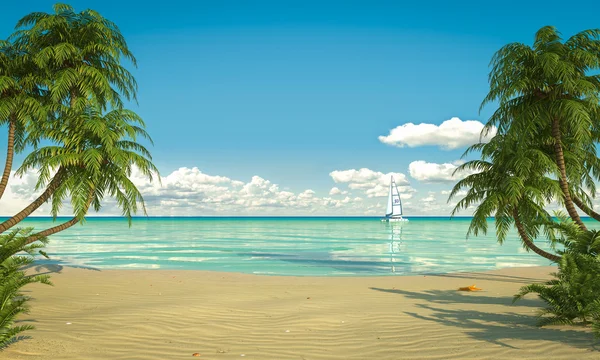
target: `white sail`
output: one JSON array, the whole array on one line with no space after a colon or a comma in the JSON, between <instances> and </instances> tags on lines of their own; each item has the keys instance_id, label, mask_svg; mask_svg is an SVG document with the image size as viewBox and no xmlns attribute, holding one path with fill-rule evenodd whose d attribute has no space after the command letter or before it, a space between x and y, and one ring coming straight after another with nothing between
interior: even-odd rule
<instances>
[{"instance_id":1,"label":"white sail","mask_svg":"<svg viewBox=\"0 0 600 360\"><path fill-rule=\"evenodd\" d=\"M392 196L393 198L392 191L392 185L393 179L392 177L392 181L390 184L388 197L386 213L386 216L391 216L393 213L393 201Z\"/></svg>"},{"instance_id":2,"label":"white sail","mask_svg":"<svg viewBox=\"0 0 600 360\"><path fill-rule=\"evenodd\" d=\"M392 176L391 185L391 189L392 207L392 214L389 216L397 216L402 215L402 205L399 192L395 182Z\"/></svg>"},{"instance_id":3,"label":"white sail","mask_svg":"<svg viewBox=\"0 0 600 360\"><path fill-rule=\"evenodd\" d=\"M409 221L402 217L403 213L402 204L399 192L396 184L392 176L391 178L389 192L388 196L387 207L385 217L382 221Z\"/></svg>"}]
</instances>

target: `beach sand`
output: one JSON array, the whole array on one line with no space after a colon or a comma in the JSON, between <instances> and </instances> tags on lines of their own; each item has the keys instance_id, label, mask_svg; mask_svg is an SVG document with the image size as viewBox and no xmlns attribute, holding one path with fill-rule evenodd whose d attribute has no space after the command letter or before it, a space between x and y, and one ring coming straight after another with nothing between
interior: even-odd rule
<instances>
[{"instance_id":1,"label":"beach sand","mask_svg":"<svg viewBox=\"0 0 600 360\"><path fill-rule=\"evenodd\" d=\"M306 277L278 277L202 271L138 270L89 270L47 265L37 270L52 273L53 287L36 284L26 287L28 294L34 297L31 313L20 318L32 322L38 329L25 333L33 338L20 341L0 353L0 359L103 359L187 359L199 352L201 359L520 359L600 359L600 346L587 329L568 327L537 328L535 314L542 303L533 295L511 306L512 297L522 285L548 278L553 267L513 268L490 272L437 275L344 278ZM474 284L484 289L479 292L458 292L457 288Z\"/></svg>"}]
</instances>

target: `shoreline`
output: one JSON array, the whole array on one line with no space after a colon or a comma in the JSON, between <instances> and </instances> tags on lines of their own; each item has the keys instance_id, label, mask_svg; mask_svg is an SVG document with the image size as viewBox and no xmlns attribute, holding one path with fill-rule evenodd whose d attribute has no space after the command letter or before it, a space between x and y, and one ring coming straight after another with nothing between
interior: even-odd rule
<instances>
[{"instance_id":1,"label":"shoreline","mask_svg":"<svg viewBox=\"0 0 600 360\"><path fill-rule=\"evenodd\" d=\"M184 359L198 352L203 359L237 359L241 357L257 359L490 359L512 358L545 359L551 353L553 359L597 359L600 355L596 341L587 329L576 327L535 328L535 313L543 303L533 295L511 306L512 297L521 286L533 282L546 280L555 267L522 267L488 271L404 276L330 277L262 275L199 270L92 270L63 267L59 269L40 266L38 272L61 270L52 274L53 287L36 284L26 287L25 292L33 297L30 314L19 318L38 328L23 334L33 338L18 342L0 353L0 359ZM459 292L457 288L475 284L484 290L477 292Z\"/></svg>"},{"instance_id":2,"label":"shoreline","mask_svg":"<svg viewBox=\"0 0 600 360\"><path fill-rule=\"evenodd\" d=\"M302 278L333 278L337 279L348 278L352 279L385 278L397 278L431 276L440 276L458 274L479 274L499 272L509 269L522 270L533 268L556 268L556 265L552 265L542 266L538 265L512 266L492 269L457 271L433 273L408 273L404 274L396 273L391 273L387 275L382 275L378 274L372 275L361 275L357 274L341 275L288 275L264 273L252 273L236 271L209 270L199 269L167 268L138 268L134 267L126 268L101 268L84 265L64 264L58 261L35 259L33 266L29 266L29 273L32 269L44 267L49 274L60 274L64 269L106 272L133 272L137 271L144 272L159 272L163 271L168 272L182 272L214 274L236 274L261 277Z\"/></svg>"}]
</instances>

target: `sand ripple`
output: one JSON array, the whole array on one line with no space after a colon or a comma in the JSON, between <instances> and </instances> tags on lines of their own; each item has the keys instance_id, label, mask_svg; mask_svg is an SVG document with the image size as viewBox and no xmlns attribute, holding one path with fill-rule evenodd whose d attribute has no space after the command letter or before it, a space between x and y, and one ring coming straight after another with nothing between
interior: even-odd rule
<instances>
[{"instance_id":1,"label":"sand ripple","mask_svg":"<svg viewBox=\"0 0 600 360\"><path fill-rule=\"evenodd\" d=\"M522 284L546 277L551 268L508 269L497 272L441 276L343 278L275 277L210 272L151 270L98 271L66 268L53 276L54 287L34 285L29 288L35 299L32 312L26 319L34 321L38 329L29 333L32 339L21 341L0 354L0 359L54 359L69 360L142 359L146 360L185 359L198 351L203 359L523 359L599 359L600 355L588 330L560 327L537 329L533 312L541 304L532 297L512 307L510 298ZM458 293L455 288L474 284L486 290L478 293Z\"/></svg>"}]
</instances>

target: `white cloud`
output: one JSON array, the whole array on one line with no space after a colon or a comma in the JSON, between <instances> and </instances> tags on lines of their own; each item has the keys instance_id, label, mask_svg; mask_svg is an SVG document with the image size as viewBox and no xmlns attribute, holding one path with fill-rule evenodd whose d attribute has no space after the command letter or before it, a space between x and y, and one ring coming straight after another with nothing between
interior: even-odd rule
<instances>
[{"instance_id":1,"label":"white cloud","mask_svg":"<svg viewBox=\"0 0 600 360\"><path fill-rule=\"evenodd\" d=\"M437 163L430 163L420 160L414 161L409 164L409 170L410 176L417 180L427 182L455 182L463 178L468 175L474 172L462 171L453 175L454 172L462 162L446 163L439 164Z\"/></svg>"},{"instance_id":2,"label":"white cloud","mask_svg":"<svg viewBox=\"0 0 600 360\"><path fill-rule=\"evenodd\" d=\"M348 191L343 191L336 187L334 187L329 191L329 195L344 195L348 194Z\"/></svg>"},{"instance_id":3,"label":"white cloud","mask_svg":"<svg viewBox=\"0 0 600 360\"><path fill-rule=\"evenodd\" d=\"M480 141L480 135L484 126L481 122L474 120L464 120L454 117L438 125L423 123L416 125L412 123L407 123L399 126L391 130L388 136L379 136L379 140L383 143L390 145L401 147L407 146L412 147L424 146L428 145L433 146L438 146L443 149L450 150L471 145ZM494 129L481 141L486 142L495 135L496 130Z\"/></svg>"},{"instance_id":4,"label":"white cloud","mask_svg":"<svg viewBox=\"0 0 600 360\"><path fill-rule=\"evenodd\" d=\"M133 171L131 179L145 198L149 215L157 216L204 215L364 215L363 199L359 197L348 197L348 191L340 191L339 195L345 195L343 199L336 199L318 196L314 190L309 189L299 192L293 192L280 189L279 185L259 176L254 176L247 182L232 179L227 177L205 174L197 168L182 167L161 178L162 186L157 182L150 183L137 171ZM12 216L30 203L36 195L34 188L38 173L31 171L20 178L12 176L6 192L0 202L0 216ZM121 213L113 199L105 199L100 215L117 215ZM48 203L33 214L36 215L48 215L50 207ZM70 215L71 208L67 205L61 215Z\"/></svg>"},{"instance_id":5,"label":"white cloud","mask_svg":"<svg viewBox=\"0 0 600 360\"><path fill-rule=\"evenodd\" d=\"M466 190L459 190L455 195L455 197L463 197L468 194ZM452 190L442 190L440 193L447 196L450 195L451 191Z\"/></svg>"},{"instance_id":6,"label":"white cloud","mask_svg":"<svg viewBox=\"0 0 600 360\"><path fill-rule=\"evenodd\" d=\"M9 183L0 202L0 216L11 216L17 213L27 206L41 194L43 190L35 190L35 186L38 179L37 171L29 171L20 177L15 176L15 172L12 170ZM33 213L34 216L47 215L50 208L48 204L44 204Z\"/></svg>"},{"instance_id":7,"label":"white cloud","mask_svg":"<svg viewBox=\"0 0 600 360\"><path fill-rule=\"evenodd\" d=\"M370 198L377 197L384 197L388 195L390 179L393 176L399 189L402 198L409 199L416 190L409 186L410 184L405 175L401 173L387 173L377 172L366 168L362 168L358 170L354 169L344 170L335 170L329 174L336 183L347 183L349 189L364 191L362 192Z\"/></svg>"},{"instance_id":8,"label":"white cloud","mask_svg":"<svg viewBox=\"0 0 600 360\"><path fill-rule=\"evenodd\" d=\"M196 216L251 215L255 216L316 215L324 216L331 215L369 215L378 216L384 214L389 186L389 177L393 175L398 183L404 206L406 215L448 215L451 209L446 202L448 196L437 190L435 194L426 191L420 196L410 185L405 175L400 173L384 173L366 169L358 169L340 170L331 172L331 181L337 185L335 189L319 191L309 188L293 191L260 176L254 176L244 181L223 176L206 174L196 168L187 168L183 167L161 177L162 186L157 182L150 183L135 170L132 175L132 180L139 188L145 198L149 216ZM12 177L6 192L0 203L0 216L12 216L32 201L39 192L33 191L38 173L29 171L22 179ZM113 199L105 199L101 213L90 213L90 215L120 215L121 212ZM45 216L49 215L50 205L46 204L33 215ZM61 214L67 216L71 214L71 209L67 204Z\"/></svg>"},{"instance_id":9,"label":"white cloud","mask_svg":"<svg viewBox=\"0 0 600 360\"><path fill-rule=\"evenodd\" d=\"M429 192L427 197L426 197L420 200L423 202L428 203L432 203L436 201L435 194L434 192Z\"/></svg>"}]
</instances>

